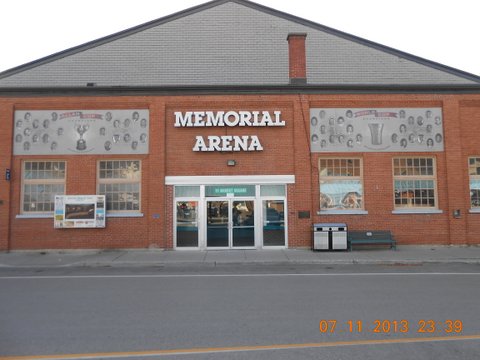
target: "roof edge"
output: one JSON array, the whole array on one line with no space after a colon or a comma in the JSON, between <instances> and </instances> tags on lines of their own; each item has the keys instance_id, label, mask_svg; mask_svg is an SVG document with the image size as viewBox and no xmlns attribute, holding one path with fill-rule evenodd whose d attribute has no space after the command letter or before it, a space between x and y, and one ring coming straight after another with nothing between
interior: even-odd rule
<instances>
[{"instance_id":1,"label":"roof edge","mask_svg":"<svg viewBox=\"0 0 480 360\"><path fill-rule=\"evenodd\" d=\"M447 84L431 86L419 84L415 85L375 85L367 84L345 85L308 85L288 84L286 85L275 85L267 86L263 85L213 86L145 86L125 87L121 86L109 87L83 87L19 88L0 88L0 97L23 97L28 96L41 97L56 96L60 97L73 95L80 96L158 96L163 95L167 96L186 95L221 95L244 94L296 94L300 93L311 94L330 94L334 93L353 94L363 93L368 94L376 93L381 94L415 93L428 94L480 94L480 84L455 85Z\"/></svg>"},{"instance_id":2,"label":"roof edge","mask_svg":"<svg viewBox=\"0 0 480 360\"><path fill-rule=\"evenodd\" d=\"M104 44L148 29L174 20L230 2L236 3L290 21L346 39L374 49L418 63L422 65L460 77L480 84L480 76L461 70L430 60L365 39L330 27L272 8L247 0L213 0L208 2L141 24L104 37L99 38L73 47L13 68L0 72L0 79L5 78L36 67Z\"/></svg>"}]
</instances>

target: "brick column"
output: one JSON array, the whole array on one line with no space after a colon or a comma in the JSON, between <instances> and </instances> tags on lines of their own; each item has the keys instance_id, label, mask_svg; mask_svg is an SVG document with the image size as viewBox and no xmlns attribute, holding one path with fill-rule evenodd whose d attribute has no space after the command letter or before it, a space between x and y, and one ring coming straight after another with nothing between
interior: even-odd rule
<instances>
[{"instance_id":1,"label":"brick column","mask_svg":"<svg viewBox=\"0 0 480 360\"><path fill-rule=\"evenodd\" d=\"M167 235L165 226L167 222L168 210L172 205L165 202L166 189L165 186L165 155L166 149L165 128L166 124L165 115L165 103L161 100L150 104L150 147L149 156L148 201L148 214L149 238L149 246L163 248L170 247L167 242Z\"/></svg>"},{"instance_id":2,"label":"brick column","mask_svg":"<svg viewBox=\"0 0 480 360\"><path fill-rule=\"evenodd\" d=\"M13 174L12 164L13 112L13 106L5 103L0 103L0 122L4 125L3 129L0 133L0 153L2 153L2 157L0 159L0 251L10 249L10 216L11 200L10 196L11 192L11 181L7 179L7 168L10 172L10 176L20 176L20 174Z\"/></svg>"},{"instance_id":3,"label":"brick column","mask_svg":"<svg viewBox=\"0 0 480 360\"><path fill-rule=\"evenodd\" d=\"M448 196L448 200L447 204L440 204L440 207L446 211L449 225L449 236L450 244L464 244L467 242L466 235L466 220L470 205L465 202L464 191L467 164L462 155L460 115L458 99L452 97L445 99L443 108L446 168L446 179ZM460 210L460 217L456 218L453 214L455 210Z\"/></svg>"},{"instance_id":4,"label":"brick column","mask_svg":"<svg viewBox=\"0 0 480 360\"><path fill-rule=\"evenodd\" d=\"M293 194L289 193L289 216L294 218L289 218L289 224L294 223L294 233L289 232L289 247L312 247L312 220L314 217L314 211L312 203L312 176L311 157L309 135L309 108L310 106L308 98L299 94L297 98L294 102L294 154L295 183L293 189ZM308 217L299 217L300 212L310 212Z\"/></svg>"}]
</instances>

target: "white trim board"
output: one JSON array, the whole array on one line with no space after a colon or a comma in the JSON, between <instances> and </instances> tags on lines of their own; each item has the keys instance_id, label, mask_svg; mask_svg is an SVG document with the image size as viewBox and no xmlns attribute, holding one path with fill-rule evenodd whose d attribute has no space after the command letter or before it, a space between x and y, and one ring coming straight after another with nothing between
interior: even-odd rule
<instances>
[{"instance_id":1,"label":"white trim board","mask_svg":"<svg viewBox=\"0 0 480 360\"><path fill-rule=\"evenodd\" d=\"M295 175L241 175L237 176L165 176L165 185L206 185L229 184L291 184L295 183Z\"/></svg>"}]
</instances>

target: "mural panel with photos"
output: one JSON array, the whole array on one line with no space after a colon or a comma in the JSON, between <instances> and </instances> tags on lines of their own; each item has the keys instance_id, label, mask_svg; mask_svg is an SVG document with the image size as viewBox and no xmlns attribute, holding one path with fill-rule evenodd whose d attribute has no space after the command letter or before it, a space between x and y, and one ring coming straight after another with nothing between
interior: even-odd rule
<instances>
[{"instance_id":1,"label":"mural panel with photos","mask_svg":"<svg viewBox=\"0 0 480 360\"><path fill-rule=\"evenodd\" d=\"M444 147L442 108L311 108L310 113L310 143L312 152L422 152L443 151Z\"/></svg>"},{"instance_id":2,"label":"mural panel with photos","mask_svg":"<svg viewBox=\"0 0 480 360\"><path fill-rule=\"evenodd\" d=\"M91 154L147 154L149 147L149 111L145 109L130 109L128 110L29 110L15 111L14 122L14 155L45 155L56 154L60 155Z\"/></svg>"}]
</instances>

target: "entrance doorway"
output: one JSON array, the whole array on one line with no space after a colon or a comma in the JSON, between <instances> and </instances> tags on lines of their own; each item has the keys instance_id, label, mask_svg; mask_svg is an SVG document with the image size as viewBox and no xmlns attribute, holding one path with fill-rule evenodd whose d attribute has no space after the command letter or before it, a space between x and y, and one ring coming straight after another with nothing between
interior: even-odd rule
<instances>
[{"instance_id":1,"label":"entrance doorway","mask_svg":"<svg viewBox=\"0 0 480 360\"><path fill-rule=\"evenodd\" d=\"M173 185L173 205L175 209L173 219L173 245L175 249L263 249L288 248L288 218L287 185L294 183L294 176L286 175L250 175L246 176L231 176L167 177L166 181L167 185Z\"/></svg>"},{"instance_id":2,"label":"entrance doorway","mask_svg":"<svg viewBox=\"0 0 480 360\"><path fill-rule=\"evenodd\" d=\"M214 200L206 200L206 218L207 222L206 241L207 248L253 248L255 245L255 217L254 200L230 199L221 199L217 198Z\"/></svg>"}]
</instances>

